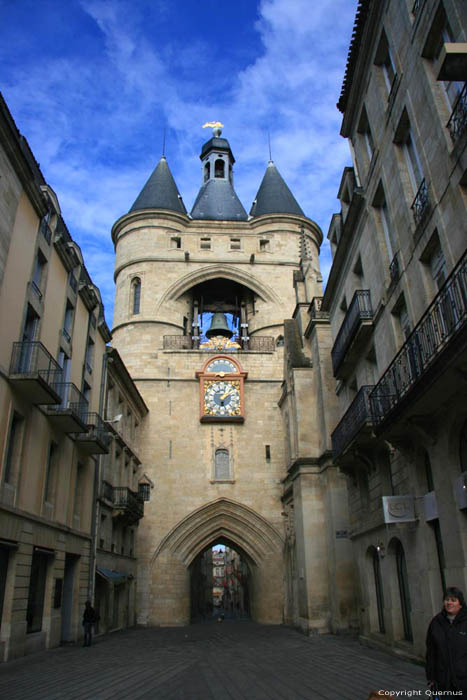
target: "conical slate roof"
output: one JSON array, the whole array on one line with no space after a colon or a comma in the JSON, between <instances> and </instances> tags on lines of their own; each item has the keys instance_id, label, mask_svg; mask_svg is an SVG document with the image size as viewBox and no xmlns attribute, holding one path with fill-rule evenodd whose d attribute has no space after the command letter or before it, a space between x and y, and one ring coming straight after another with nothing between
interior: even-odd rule
<instances>
[{"instance_id":1,"label":"conical slate roof","mask_svg":"<svg viewBox=\"0 0 467 700\"><path fill-rule=\"evenodd\" d=\"M168 166L165 156L162 156L158 164L141 191L131 208L129 212L145 209L166 209L186 214L186 210L173 177Z\"/></svg>"},{"instance_id":2,"label":"conical slate roof","mask_svg":"<svg viewBox=\"0 0 467 700\"><path fill-rule=\"evenodd\" d=\"M304 213L274 164L271 160L267 168L259 189L250 211L250 216L255 217L267 214L279 213L294 214L304 216Z\"/></svg>"},{"instance_id":3,"label":"conical slate roof","mask_svg":"<svg viewBox=\"0 0 467 700\"><path fill-rule=\"evenodd\" d=\"M219 220L246 221L248 217L246 212L236 194L230 181L226 179L209 179L201 188L196 199L191 212L192 219L211 220Z\"/></svg>"}]
</instances>

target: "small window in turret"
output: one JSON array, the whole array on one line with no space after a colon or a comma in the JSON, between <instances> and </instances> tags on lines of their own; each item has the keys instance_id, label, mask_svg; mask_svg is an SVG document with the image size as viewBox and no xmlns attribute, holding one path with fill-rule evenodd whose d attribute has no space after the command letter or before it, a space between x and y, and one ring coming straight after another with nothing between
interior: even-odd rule
<instances>
[{"instance_id":1,"label":"small window in turret","mask_svg":"<svg viewBox=\"0 0 467 700\"><path fill-rule=\"evenodd\" d=\"M170 238L170 246L168 246L172 249L181 249L182 245L181 244L181 237L177 236L175 236Z\"/></svg>"},{"instance_id":2,"label":"small window in turret","mask_svg":"<svg viewBox=\"0 0 467 700\"><path fill-rule=\"evenodd\" d=\"M218 158L215 162L215 178L224 178L225 176L225 164L223 160Z\"/></svg>"},{"instance_id":3,"label":"small window in turret","mask_svg":"<svg viewBox=\"0 0 467 700\"><path fill-rule=\"evenodd\" d=\"M270 240L268 239L261 239L259 242L259 246L260 252L265 252L270 250Z\"/></svg>"},{"instance_id":4,"label":"small window in turret","mask_svg":"<svg viewBox=\"0 0 467 700\"><path fill-rule=\"evenodd\" d=\"M210 175L210 164L211 163L207 162L204 167L204 182L205 182L209 179Z\"/></svg>"},{"instance_id":5,"label":"small window in turret","mask_svg":"<svg viewBox=\"0 0 467 700\"><path fill-rule=\"evenodd\" d=\"M204 250L210 250L211 248L211 238L205 237L200 239L200 248Z\"/></svg>"},{"instance_id":6,"label":"small window in turret","mask_svg":"<svg viewBox=\"0 0 467 700\"><path fill-rule=\"evenodd\" d=\"M231 238L230 241L230 250L241 250L241 239L239 238Z\"/></svg>"}]
</instances>

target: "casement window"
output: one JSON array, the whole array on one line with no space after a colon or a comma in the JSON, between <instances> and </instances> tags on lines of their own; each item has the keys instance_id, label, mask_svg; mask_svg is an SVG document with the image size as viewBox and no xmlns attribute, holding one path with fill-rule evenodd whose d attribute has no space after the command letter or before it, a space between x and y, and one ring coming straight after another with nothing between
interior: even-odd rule
<instances>
[{"instance_id":1,"label":"casement window","mask_svg":"<svg viewBox=\"0 0 467 700\"><path fill-rule=\"evenodd\" d=\"M394 88L394 86L397 80L397 73L386 33L383 30L375 57L375 64L380 67L384 80L388 96L390 96Z\"/></svg>"}]
</instances>

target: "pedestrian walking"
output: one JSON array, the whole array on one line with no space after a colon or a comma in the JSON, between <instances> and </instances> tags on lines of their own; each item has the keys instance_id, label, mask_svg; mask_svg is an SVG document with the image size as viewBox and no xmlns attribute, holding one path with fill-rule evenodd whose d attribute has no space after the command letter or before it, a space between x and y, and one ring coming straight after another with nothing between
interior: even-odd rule
<instances>
[{"instance_id":1,"label":"pedestrian walking","mask_svg":"<svg viewBox=\"0 0 467 700\"><path fill-rule=\"evenodd\" d=\"M98 621L98 617L94 609L91 604L91 601L87 600L85 604L85 609L83 615L83 619L82 623L84 628L84 641L83 646L91 646L92 640L92 628L94 624Z\"/></svg>"},{"instance_id":2,"label":"pedestrian walking","mask_svg":"<svg viewBox=\"0 0 467 700\"><path fill-rule=\"evenodd\" d=\"M432 619L428 629L426 643L427 647L426 664L426 674L429 685L436 691L462 691L463 696L467 697L467 609L462 591L454 587L449 587L446 591L443 603L443 610Z\"/></svg>"}]
</instances>

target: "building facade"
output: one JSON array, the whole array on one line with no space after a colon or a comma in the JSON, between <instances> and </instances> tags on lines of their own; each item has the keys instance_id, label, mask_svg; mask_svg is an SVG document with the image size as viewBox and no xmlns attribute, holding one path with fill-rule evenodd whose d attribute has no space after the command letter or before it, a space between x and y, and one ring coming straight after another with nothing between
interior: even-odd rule
<instances>
[{"instance_id":1,"label":"building facade","mask_svg":"<svg viewBox=\"0 0 467 700\"><path fill-rule=\"evenodd\" d=\"M139 455L138 445L140 428L147 412L147 407L131 379L118 353L114 348L108 347L105 359L106 375L104 417L110 440L108 452L101 457L97 508L96 569L94 604L99 617L98 632L102 633L135 625L136 619L137 554L137 529L144 512L144 502L150 500L153 484L145 474Z\"/></svg>"},{"instance_id":2,"label":"building facade","mask_svg":"<svg viewBox=\"0 0 467 700\"><path fill-rule=\"evenodd\" d=\"M80 638L83 602L90 597L99 611L101 633L131 625L182 625L207 614L216 581L218 601L263 623L288 623L307 633L358 631L365 640L411 657L423 657L427 622L439 608L444 587L467 585L467 417L466 400L467 345L466 214L467 189L466 4L460 0L360 0L339 107L343 117L341 133L349 142L354 165L344 169L338 195L341 208L328 229L333 261L324 295L319 262L322 231L302 210L273 162L269 163L248 215L233 185L234 155L218 124L201 150L201 188L189 214L163 156L130 210L113 225L116 291L112 348L100 296L61 215L59 205L2 100L0 107L0 314L3 332L0 350L0 647L3 660ZM222 544L222 558L211 549Z\"/></svg>"},{"instance_id":3,"label":"building facade","mask_svg":"<svg viewBox=\"0 0 467 700\"><path fill-rule=\"evenodd\" d=\"M79 247L72 239L63 220L55 194L46 183L24 138L19 134L3 100L0 105L0 136L2 179L0 312L2 331L0 354L0 450L2 457L0 492L0 601L1 617L0 640L2 660L78 639L81 634L81 612L91 592L94 560L92 543L95 519L95 477L98 455L108 450L108 440L100 411L100 396L106 343L110 337L99 292L89 277Z\"/></svg>"},{"instance_id":4,"label":"building facade","mask_svg":"<svg viewBox=\"0 0 467 700\"><path fill-rule=\"evenodd\" d=\"M360 632L365 638L409 655L423 656L427 623L440 608L445 585L467 589L467 522L466 518L467 416L465 393L467 326L467 217L467 106L465 81L467 77L466 4L455 0L412 2L393 0L385 2L360 2L339 107L343 115L341 135L349 140L354 165L344 170L338 195L342 209L333 218L328 232L334 260L320 310L330 317L333 339L331 354L341 416L332 431L333 460L348 477L350 534L354 549Z\"/></svg>"},{"instance_id":5,"label":"building facade","mask_svg":"<svg viewBox=\"0 0 467 700\"><path fill-rule=\"evenodd\" d=\"M273 163L269 164L248 217L233 188L233 153L218 127L201 149L202 185L189 216L163 156L132 207L113 227L116 289L113 340L149 410L138 442L146 474L154 485L138 534L138 622L151 625L187 624L192 610L198 608L189 593L204 588L191 582L189 573L200 569L195 561L217 542L236 550L248 567L248 599L252 618L269 623L292 622L306 631L348 628L352 597L348 585L347 557L351 554L349 540L335 541L336 520L346 519L345 479L331 464L330 440L322 437L329 405L330 363L319 356L330 342L329 329L315 331L305 353L297 340L301 309L322 293L318 254L323 235L316 223L306 217ZM299 586L288 583L296 570ZM336 549L345 551L342 567ZM289 552L289 564L285 563L284 550ZM330 555L335 566L326 566ZM325 402L316 410L321 396Z\"/></svg>"}]
</instances>

